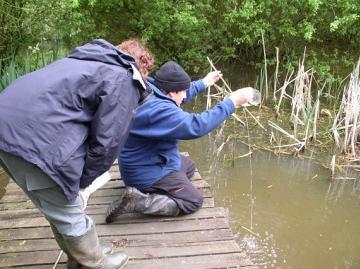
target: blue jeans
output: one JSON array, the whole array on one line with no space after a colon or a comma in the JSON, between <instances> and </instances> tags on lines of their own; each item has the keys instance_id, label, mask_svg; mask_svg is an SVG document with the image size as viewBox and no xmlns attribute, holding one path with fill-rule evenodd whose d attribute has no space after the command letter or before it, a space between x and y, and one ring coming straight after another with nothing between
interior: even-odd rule
<instances>
[{"instance_id":1,"label":"blue jeans","mask_svg":"<svg viewBox=\"0 0 360 269\"><path fill-rule=\"evenodd\" d=\"M91 218L84 213L83 208L83 204L82 200L79 196L72 202L68 201L61 189L53 180L34 164L28 162L21 158L0 150L0 164L14 181L27 195L38 209L42 212L47 220L56 227L59 233L65 237L77 237L85 234L92 228L94 224Z\"/></svg>"}]
</instances>

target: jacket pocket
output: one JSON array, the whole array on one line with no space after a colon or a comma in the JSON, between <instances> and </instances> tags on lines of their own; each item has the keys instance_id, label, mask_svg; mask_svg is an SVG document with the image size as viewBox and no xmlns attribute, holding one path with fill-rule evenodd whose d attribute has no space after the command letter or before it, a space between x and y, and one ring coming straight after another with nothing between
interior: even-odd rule
<instances>
[{"instance_id":1,"label":"jacket pocket","mask_svg":"<svg viewBox=\"0 0 360 269\"><path fill-rule=\"evenodd\" d=\"M54 156L53 161L54 166L61 166L66 162L74 155L79 155L75 153L79 150L84 151L84 143L87 137L87 133L86 127L81 128L73 128L66 132L63 137L57 145L56 144L53 152ZM85 152L78 153L85 156Z\"/></svg>"}]
</instances>

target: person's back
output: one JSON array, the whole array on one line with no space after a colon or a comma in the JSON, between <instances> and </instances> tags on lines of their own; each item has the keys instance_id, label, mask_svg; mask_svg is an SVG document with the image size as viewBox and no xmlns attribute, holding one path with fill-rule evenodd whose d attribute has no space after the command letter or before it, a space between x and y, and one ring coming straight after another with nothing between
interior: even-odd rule
<instances>
[{"instance_id":1,"label":"person's back","mask_svg":"<svg viewBox=\"0 0 360 269\"><path fill-rule=\"evenodd\" d=\"M84 202L79 195L79 188L85 188L100 175L109 169L126 140L135 110L148 93L143 80L151 70L153 63L152 55L142 43L136 40L127 40L119 45L129 50L123 51L104 40L95 40L77 48L66 58L55 62L37 71L18 78L0 94L0 164L45 216L60 247L68 256L67 268L93 268L102 269L123 267L129 258L122 252L111 253L111 249L100 245L94 222L83 210Z\"/></svg>"},{"instance_id":2,"label":"person's back","mask_svg":"<svg viewBox=\"0 0 360 269\"><path fill-rule=\"evenodd\" d=\"M124 181L127 186L132 186L141 189L145 189L161 178L171 173L180 169L180 154L177 145L182 132L187 136L186 128L175 123L182 120L177 117L184 113L181 108L177 106L173 100L165 95L155 86L153 78L147 78L155 93L145 104L138 108L129 136L119 157L119 166ZM204 87L202 82L194 82L191 87L195 90L200 90ZM177 125L175 127L172 123Z\"/></svg>"},{"instance_id":3,"label":"person's back","mask_svg":"<svg viewBox=\"0 0 360 269\"><path fill-rule=\"evenodd\" d=\"M79 187L78 180L83 177L83 169L88 147L91 142L90 131L94 126L94 119L102 115L101 124L111 126L121 122L122 128L116 128L117 134L109 133L104 135L106 139L123 140L120 144L124 144L132 119L132 112L137 106L139 93L134 88L127 78L127 68L131 68L130 64L136 64L133 60L128 61L126 54L118 55L113 46L102 40L98 40L74 50L67 58L57 61L41 69L26 75L14 81L0 96L0 128L1 132L0 149L23 158L28 161L35 164L52 177L57 184L61 186L70 199L76 195ZM120 108L122 104L130 105L129 114L116 114L116 108ZM129 89L126 95L119 90L120 86ZM98 109L102 103L106 105L100 112ZM115 110L111 116L111 110Z\"/></svg>"}]
</instances>

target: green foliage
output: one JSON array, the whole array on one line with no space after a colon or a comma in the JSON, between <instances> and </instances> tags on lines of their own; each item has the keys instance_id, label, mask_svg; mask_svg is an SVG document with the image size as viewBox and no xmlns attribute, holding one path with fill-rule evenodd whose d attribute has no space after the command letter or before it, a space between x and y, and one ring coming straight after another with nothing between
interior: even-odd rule
<instances>
[{"instance_id":1,"label":"green foliage","mask_svg":"<svg viewBox=\"0 0 360 269\"><path fill-rule=\"evenodd\" d=\"M95 27L95 23L86 10L81 10L79 5L81 0L50 1L46 0L9 0L0 0L0 20L2 23L0 29L0 54L3 58L26 48L30 45L34 46L38 43L47 43L51 44L58 39L70 46L76 45L92 38L99 34L94 31Z\"/></svg>"},{"instance_id":2,"label":"green foliage","mask_svg":"<svg viewBox=\"0 0 360 269\"><path fill-rule=\"evenodd\" d=\"M265 35L268 58L274 57L274 47L279 47L282 61L294 55L301 55L304 47L319 48L331 55L335 49L344 45L357 52L360 41L360 6L357 0L295 0L291 1L275 0L233 0L221 1L199 0L179 0L175 1L159 0L65 0L58 1L42 0L0 0L0 19L2 27L0 27L0 54L2 58L37 44L51 43L55 40L61 40L67 47L73 47L94 38L105 38L115 44L126 38L137 36L147 42L156 56L157 65L168 59L178 60L187 70L196 72L203 70L206 65L206 57L223 60L232 59L249 62L261 62L262 56L261 32Z\"/></svg>"},{"instance_id":3,"label":"green foliage","mask_svg":"<svg viewBox=\"0 0 360 269\"><path fill-rule=\"evenodd\" d=\"M0 60L0 70L2 71L0 75L0 92L5 88L13 81L18 77L41 68L54 61L61 58L65 56L65 51L60 49L60 44L57 43L53 43L51 49L40 47L39 44L33 47L31 46L21 54L16 57L12 56L4 60Z\"/></svg>"}]
</instances>

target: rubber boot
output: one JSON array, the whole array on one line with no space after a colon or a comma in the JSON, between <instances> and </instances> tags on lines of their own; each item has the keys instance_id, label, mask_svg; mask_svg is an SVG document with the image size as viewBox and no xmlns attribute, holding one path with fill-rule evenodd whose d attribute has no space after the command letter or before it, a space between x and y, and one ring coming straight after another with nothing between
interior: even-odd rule
<instances>
[{"instance_id":1,"label":"rubber boot","mask_svg":"<svg viewBox=\"0 0 360 269\"><path fill-rule=\"evenodd\" d=\"M65 244L63 236L59 233L56 227L51 223L50 222L50 226L53 232L55 238L57 242L60 247L66 254L68 258L67 264L67 268L70 269L76 269L81 268L81 266L71 255L67 249ZM101 250L103 254L110 254L112 251L112 247L102 246L101 245Z\"/></svg>"},{"instance_id":2,"label":"rubber boot","mask_svg":"<svg viewBox=\"0 0 360 269\"><path fill-rule=\"evenodd\" d=\"M104 254L99 242L95 227L93 228L83 235L79 237L67 238L63 238L63 241L69 254L82 268L93 269L119 269L124 267L128 260L128 256L122 252L116 252L112 254Z\"/></svg>"},{"instance_id":3,"label":"rubber boot","mask_svg":"<svg viewBox=\"0 0 360 269\"><path fill-rule=\"evenodd\" d=\"M67 264L67 268L70 269L74 269L81 268L81 265L75 261L71 255L68 252L64 242L63 243L63 238L61 234L59 233L57 229L54 225L50 223L50 226L53 232L55 238L57 242L60 247L66 254L68 258Z\"/></svg>"},{"instance_id":4,"label":"rubber boot","mask_svg":"<svg viewBox=\"0 0 360 269\"><path fill-rule=\"evenodd\" d=\"M179 214L179 210L175 201L167 196L159 194L145 194L133 187L126 187L123 191L121 195L120 199L113 201L110 205L107 210L106 217L106 222L110 223L114 221L117 215L128 213L140 213L152 215L171 216L176 216Z\"/></svg>"}]
</instances>

